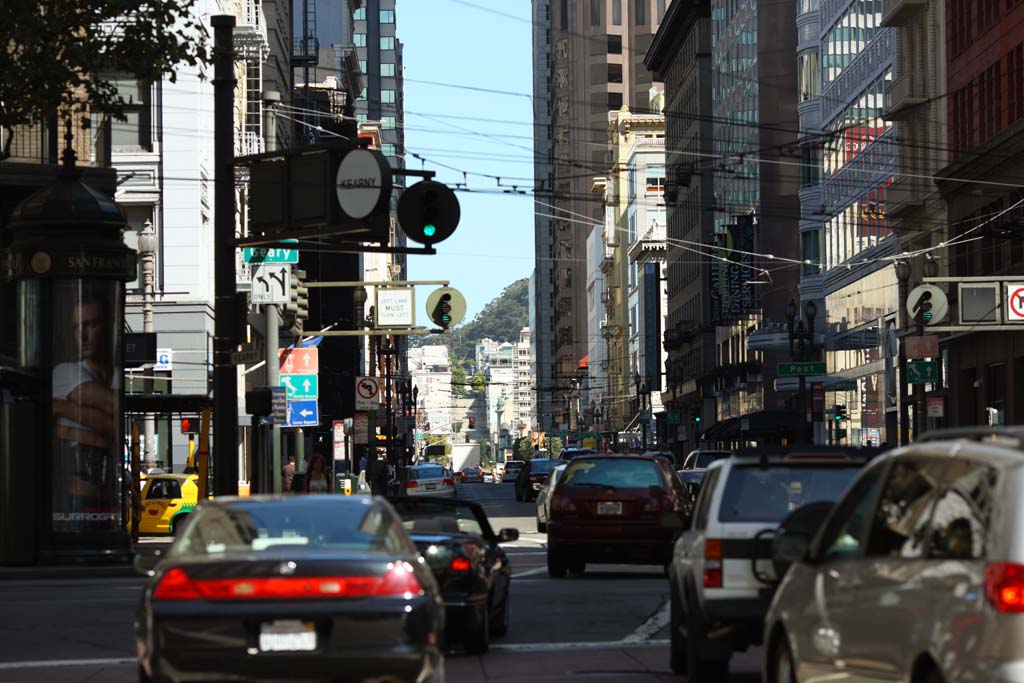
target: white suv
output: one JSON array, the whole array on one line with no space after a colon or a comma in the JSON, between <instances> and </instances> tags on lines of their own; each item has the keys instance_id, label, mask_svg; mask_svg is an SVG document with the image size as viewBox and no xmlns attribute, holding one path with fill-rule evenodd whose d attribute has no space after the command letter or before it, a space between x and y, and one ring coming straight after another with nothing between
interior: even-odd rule
<instances>
[{"instance_id":1,"label":"white suv","mask_svg":"<svg viewBox=\"0 0 1024 683\"><path fill-rule=\"evenodd\" d=\"M708 466L689 526L676 543L669 572L671 595L671 665L675 673L687 673L689 682L718 681L726 677L731 654L762 642L764 621L776 578L771 561L771 542L781 522L794 511L812 502L835 502L864 465L863 457L831 456L802 456L754 457L739 455L713 462Z\"/></svg>"}]
</instances>

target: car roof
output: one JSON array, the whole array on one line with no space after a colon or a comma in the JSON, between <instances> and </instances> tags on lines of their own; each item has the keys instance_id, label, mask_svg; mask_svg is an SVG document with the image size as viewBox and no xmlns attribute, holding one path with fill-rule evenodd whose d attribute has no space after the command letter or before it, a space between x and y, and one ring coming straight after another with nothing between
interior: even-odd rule
<instances>
[{"instance_id":1,"label":"car roof","mask_svg":"<svg viewBox=\"0 0 1024 683\"><path fill-rule=\"evenodd\" d=\"M198 474L185 474L163 473L161 474L154 474L145 476L148 480L171 479L181 481L185 481L191 479L198 479Z\"/></svg>"},{"instance_id":2,"label":"car roof","mask_svg":"<svg viewBox=\"0 0 1024 683\"><path fill-rule=\"evenodd\" d=\"M593 454L574 458L571 462L599 460L634 460L648 462L653 462L655 459L649 456L631 453L625 454L617 454L613 453L603 454L598 454Z\"/></svg>"}]
</instances>

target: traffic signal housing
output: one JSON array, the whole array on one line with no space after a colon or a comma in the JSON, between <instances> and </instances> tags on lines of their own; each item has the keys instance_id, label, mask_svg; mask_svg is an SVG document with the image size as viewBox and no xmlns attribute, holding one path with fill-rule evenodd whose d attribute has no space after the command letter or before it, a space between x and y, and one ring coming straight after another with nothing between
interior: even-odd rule
<instances>
[{"instance_id":1,"label":"traffic signal housing","mask_svg":"<svg viewBox=\"0 0 1024 683\"><path fill-rule=\"evenodd\" d=\"M445 292L439 299L437 304L431 314L431 320L439 327L444 330L448 329L452 322L451 311L451 295Z\"/></svg>"},{"instance_id":2,"label":"traffic signal housing","mask_svg":"<svg viewBox=\"0 0 1024 683\"><path fill-rule=\"evenodd\" d=\"M409 239L428 246L443 241L453 234L460 220L460 208L459 203L453 191L445 185L432 180L424 180L409 187L401 195L397 208L399 224Z\"/></svg>"},{"instance_id":3,"label":"traffic signal housing","mask_svg":"<svg viewBox=\"0 0 1024 683\"><path fill-rule=\"evenodd\" d=\"M691 421L696 424L700 424L702 420L701 409L697 406L692 406L691 409Z\"/></svg>"},{"instance_id":4,"label":"traffic signal housing","mask_svg":"<svg viewBox=\"0 0 1024 683\"><path fill-rule=\"evenodd\" d=\"M197 417L181 418L181 434L196 434L200 433L200 419Z\"/></svg>"},{"instance_id":5,"label":"traffic signal housing","mask_svg":"<svg viewBox=\"0 0 1024 683\"><path fill-rule=\"evenodd\" d=\"M290 276L289 301L285 306L283 322L296 337L302 335L304 328L304 322L309 318L309 290L305 283L306 271L292 268Z\"/></svg>"},{"instance_id":6,"label":"traffic signal housing","mask_svg":"<svg viewBox=\"0 0 1024 683\"><path fill-rule=\"evenodd\" d=\"M469 417L468 421L469 423L469 429L471 430L475 429L475 417Z\"/></svg>"},{"instance_id":7,"label":"traffic signal housing","mask_svg":"<svg viewBox=\"0 0 1024 683\"><path fill-rule=\"evenodd\" d=\"M848 414L846 405L836 405L834 412L834 419L838 422L843 421L848 419Z\"/></svg>"}]
</instances>

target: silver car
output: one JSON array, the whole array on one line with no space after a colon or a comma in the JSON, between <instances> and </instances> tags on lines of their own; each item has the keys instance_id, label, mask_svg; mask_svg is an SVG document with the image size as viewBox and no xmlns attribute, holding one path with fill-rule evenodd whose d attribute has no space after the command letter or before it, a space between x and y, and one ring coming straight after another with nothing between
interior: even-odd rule
<instances>
[{"instance_id":1,"label":"silver car","mask_svg":"<svg viewBox=\"0 0 1024 683\"><path fill-rule=\"evenodd\" d=\"M539 533L546 533L547 529L547 524L550 514L550 499L559 478L566 468L567 463L555 467L547 477L539 491L536 500L537 513L536 511L537 529Z\"/></svg>"},{"instance_id":2,"label":"silver car","mask_svg":"<svg viewBox=\"0 0 1024 683\"><path fill-rule=\"evenodd\" d=\"M972 681L1024 682L1024 449L1024 430L989 428L983 433L1000 432L995 438L985 438L980 429L927 434L915 444L886 454L867 467L835 506L812 541L806 533L786 531L774 540L775 559L784 568L792 562L774 597L765 622L765 682L825 681L930 683Z\"/></svg>"}]
</instances>

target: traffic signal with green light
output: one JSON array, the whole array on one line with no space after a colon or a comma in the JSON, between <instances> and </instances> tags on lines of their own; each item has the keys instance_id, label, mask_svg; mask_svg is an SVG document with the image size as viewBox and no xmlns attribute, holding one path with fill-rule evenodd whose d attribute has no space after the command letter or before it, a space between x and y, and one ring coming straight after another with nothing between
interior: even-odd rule
<instances>
[{"instance_id":1,"label":"traffic signal with green light","mask_svg":"<svg viewBox=\"0 0 1024 683\"><path fill-rule=\"evenodd\" d=\"M431 313L431 320L443 330L447 330L452 321L451 314L450 294L445 293L439 298L438 302Z\"/></svg>"},{"instance_id":2,"label":"traffic signal with green light","mask_svg":"<svg viewBox=\"0 0 1024 683\"><path fill-rule=\"evenodd\" d=\"M701 423L702 419L700 407L695 406L691 408L691 418L694 423L697 424Z\"/></svg>"},{"instance_id":3,"label":"traffic signal with green light","mask_svg":"<svg viewBox=\"0 0 1024 683\"><path fill-rule=\"evenodd\" d=\"M460 208L459 203L453 191L445 185L432 180L424 180L409 187L402 193L397 207L399 224L409 239L428 246L443 241L453 234L460 220Z\"/></svg>"},{"instance_id":4,"label":"traffic signal with green light","mask_svg":"<svg viewBox=\"0 0 1024 683\"><path fill-rule=\"evenodd\" d=\"M834 419L838 422L848 419L848 414L846 405L836 405L834 412Z\"/></svg>"}]
</instances>

